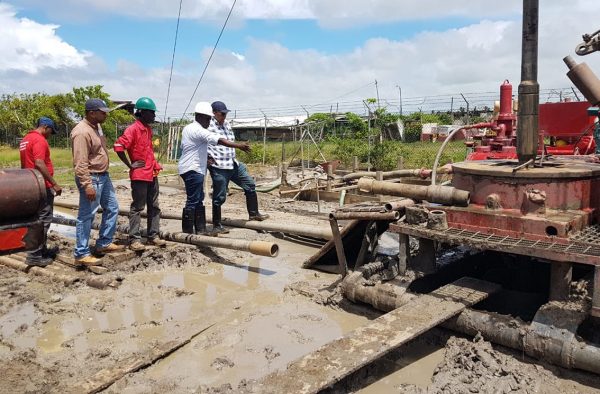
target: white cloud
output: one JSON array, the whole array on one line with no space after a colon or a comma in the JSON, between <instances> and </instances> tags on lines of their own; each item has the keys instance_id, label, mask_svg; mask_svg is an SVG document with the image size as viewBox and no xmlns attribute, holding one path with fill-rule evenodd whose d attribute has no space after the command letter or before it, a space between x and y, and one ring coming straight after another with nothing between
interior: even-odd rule
<instances>
[{"instance_id":1,"label":"white cloud","mask_svg":"<svg viewBox=\"0 0 600 394\"><path fill-rule=\"evenodd\" d=\"M81 67L86 65L86 58L90 53L78 50L64 41L56 34L56 29L60 26L49 24L41 24L26 18L18 18L13 7L5 3L0 3L0 24L4 35L0 41L0 71L13 70L20 70L29 73L36 73L46 68L58 69L68 67Z\"/></svg>"},{"instance_id":2,"label":"white cloud","mask_svg":"<svg viewBox=\"0 0 600 394\"><path fill-rule=\"evenodd\" d=\"M302 111L301 104L311 111L335 109L338 102L355 101L358 108L362 99L376 96L374 80L378 81L379 97L396 107L398 94L397 84L402 87L403 98L428 96L422 106L435 101L434 95L456 93L456 101L462 100L457 93L496 92L504 79L510 79L516 90L520 77L521 36L520 17L506 20L484 20L457 29L435 32L418 32L410 39L375 38L346 53L331 54L314 50L293 50L273 41L249 40L249 48L239 53L223 47L217 50L193 101L220 99L234 109L262 109L269 113ZM122 60L113 71L99 57L87 57L88 67L71 66L67 69L46 69L34 76L22 71L0 71L0 91L36 92L41 91L52 93L69 91L74 85L101 84L116 99L135 99L141 96L149 96L156 100L161 117L164 111L170 63L162 68L146 69L135 63ZM542 88L570 87L562 57L573 53L583 34L598 29L597 16L589 11L594 4L586 0L577 0L567 5L553 1L542 4L540 12L539 81ZM168 113L172 118L179 116L186 106L212 48L206 46L197 58L179 58L172 82ZM586 57L576 57L578 62L585 61L600 76L600 52ZM388 12L385 2L380 4L382 13ZM483 13L485 7L474 5L476 11ZM347 13L353 10L353 3L349 1ZM317 103L325 103L320 107L310 107ZM439 7L448 7L444 1Z\"/></svg>"}]
</instances>

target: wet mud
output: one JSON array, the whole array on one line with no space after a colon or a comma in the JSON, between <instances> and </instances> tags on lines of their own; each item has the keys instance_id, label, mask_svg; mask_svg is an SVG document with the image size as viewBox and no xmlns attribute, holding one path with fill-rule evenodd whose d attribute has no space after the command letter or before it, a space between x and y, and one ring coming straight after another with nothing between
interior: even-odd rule
<instances>
[{"instance_id":1,"label":"wet mud","mask_svg":"<svg viewBox=\"0 0 600 394\"><path fill-rule=\"evenodd\" d=\"M0 266L0 377L0 392L75 393L88 391L101 377L114 376L98 390L108 393L224 393L255 392L254 382L274 371L284 369L287 364L381 315L365 305L352 304L343 298L339 288L340 276L301 268L302 262L316 251L315 247L271 234L233 228L226 237L273 241L281 245L278 258L259 257L243 252L170 243L166 249L154 248L124 260L116 260L107 265L109 274L123 279L118 287L97 290L80 281L68 287L47 277L33 276ZM600 393L598 376L547 366L478 339L462 338L442 329L434 329L334 388L329 392L393 392L426 393L505 392L540 393ZM283 200L274 194L260 194L261 209L277 220L312 225L327 225L326 217L317 216L317 203ZM184 198L175 181L161 189L162 210L180 211ZM224 216L243 219L247 216L243 193L233 191L225 205ZM74 246L69 229L53 226L51 242L68 255ZM128 206L130 192L126 183L117 186L118 197L123 207ZM180 227L179 221L161 220L163 229L173 231ZM65 190L64 200L77 201L75 190ZM335 208L335 203L321 203L322 213ZM137 362L142 366L129 372L128 368ZM160 352L170 346L177 349L171 352ZM120 223L127 224L127 218L120 218Z\"/></svg>"}]
</instances>

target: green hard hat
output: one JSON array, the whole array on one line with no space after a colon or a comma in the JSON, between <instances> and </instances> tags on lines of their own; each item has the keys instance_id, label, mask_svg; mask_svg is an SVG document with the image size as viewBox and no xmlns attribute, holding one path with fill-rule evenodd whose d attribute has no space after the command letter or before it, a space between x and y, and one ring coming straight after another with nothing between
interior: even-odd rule
<instances>
[{"instance_id":1,"label":"green hard hat","mask_svg":"<svg viewBox=\"0 0 600 394\"><path fill-rule=\"evenodd\" d=\"M157 111L156 106L153 100L147 97L140 97L136 102L135 107L137 109L144 110L148 110Z\"/></svg>"}]
</instances>

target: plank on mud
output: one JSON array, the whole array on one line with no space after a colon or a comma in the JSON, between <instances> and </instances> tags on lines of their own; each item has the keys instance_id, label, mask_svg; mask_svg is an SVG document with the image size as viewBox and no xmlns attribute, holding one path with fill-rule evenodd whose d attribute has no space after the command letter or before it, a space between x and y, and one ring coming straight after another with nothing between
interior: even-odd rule
<instances>
[{"instance_id":1,"label":"plank on mud","mask_svg":"<svg viewBox=\"0 0 600 394\"><path fill-rule=\"evenodd\" d=\"M367 325L353 331L341 338L328 343L315 351L289 364L286 370L274 372L259 381L258 388L260 392L271 393L316 393L330 386L364 366L378 359L386 354L459 313L467 307L476 304L498 290L500 286L487 282L465 277L428 294L419 296L407 304L376 319Z\"/></svg>"}]
</instances>

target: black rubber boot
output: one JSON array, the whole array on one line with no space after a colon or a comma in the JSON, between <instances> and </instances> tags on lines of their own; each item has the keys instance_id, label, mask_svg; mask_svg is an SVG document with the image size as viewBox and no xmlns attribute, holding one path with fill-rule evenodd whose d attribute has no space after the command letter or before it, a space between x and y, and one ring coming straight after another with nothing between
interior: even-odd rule
<instances>
[{"instance_id":1,"label":"black rubber boot","mask_svg":"<svg viewBox=\"0 0 600 394\"><path fill-rule=\"evenodd\" d=\"M221 208L222 207L213 205L212 208L212 219L213 225L212 230L210 234L213 236L216 236L220 234L225 234L229 233L229 230L228 230L222 226L221 219Z\"/></svg>"},{"instance_id":2,"label":"black rubber boot","mask_svg":"<svg viewBox=\"0 0 600 394\"><path fill-rule=\"evenodd\" d=\"M201 207L196 209L194 218L195 234L200 235L207 235L208 233L206 227L206 214L205 207L203 206Z\"/></svg>"},{"instance_id":3,"label":"black rubber boot","mask_svg":"<svg viewBox=\"0 0 600 394\"><path fill-rule=\"evenodd\" d=\"M184 208L182 214L182 232L192 234L194 233L194 216L195 210L193 209L188 209Z\"/></svg>"},{"instance_id":4,"label":"black rubber boot","mask_svg":"<svg viewBox=\"0 0 600 394\"><path fill-rule=\"evenodd\" d=\"M246 200L247 208L249 216L249 220L254 221L263 221L269 218L269 215L265 214L261 214L258 209L258 201L256 192L247 195Z\"/></svg>"}]
</instances>

